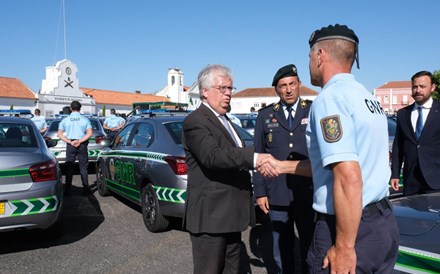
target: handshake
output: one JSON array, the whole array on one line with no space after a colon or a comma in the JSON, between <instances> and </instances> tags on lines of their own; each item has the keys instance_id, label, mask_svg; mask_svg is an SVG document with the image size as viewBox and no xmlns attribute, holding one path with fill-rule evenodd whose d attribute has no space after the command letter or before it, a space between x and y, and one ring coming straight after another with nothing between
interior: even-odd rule
<instances>
[{"instance_id":1,"label":"handshake","mask_svg":"<svg viewBox=\"0 0 440 274\"><path fill-rule=\"evenodd\" d=\"M272 155L268 154L264 154L258 153L257 156L257 165L256 170L262 175L266 177L275 177L281 174L293 174L302 176L311 177L312 175L311 166L309 160L296 160L292 161L288 160L282 161L275 159Z\"/></svg>"}]
</instances>

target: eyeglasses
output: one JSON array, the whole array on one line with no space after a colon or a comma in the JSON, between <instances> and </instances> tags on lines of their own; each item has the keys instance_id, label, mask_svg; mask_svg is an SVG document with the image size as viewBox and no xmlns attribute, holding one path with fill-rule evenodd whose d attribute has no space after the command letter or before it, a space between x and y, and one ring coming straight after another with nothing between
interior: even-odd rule
<instances>
[{"instance_id":1,"label":"eyeglasses","mask_svg":"<svg viewBox=\"0 0 440 274\"><path fill-rule=\"evenodd\" d=\"M213 86L211 87L217 89L221 92L220 93L224 94L227 90L231 91L233 93L236 89L236 87L228 86Z\"/></svg>"}]
</instances>

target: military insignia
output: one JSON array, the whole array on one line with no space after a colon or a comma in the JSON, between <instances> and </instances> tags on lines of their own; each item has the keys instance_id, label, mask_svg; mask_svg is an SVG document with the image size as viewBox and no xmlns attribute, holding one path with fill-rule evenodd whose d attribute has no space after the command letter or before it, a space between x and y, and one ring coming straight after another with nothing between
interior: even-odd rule
<instances>
[{"instance_id":1,"label":"military insignia","mask_svg":"<svg viewBox=\"0 0 440 274\"><path fill-rule=\"evenodd\" d=\"M280 107L280 104L278 103L276 104L275 105L273 108L274 111L278 111Z\"/></svg>"},{"instance_id":2,"label":"military insignia","mask_svg":"<svg viewBox=\"0 0 440 274\"><path fill-rule=\"evenodd\" d=\"M309 119L307 118L303 118L301 121L301 123L302 125L307 124L308 124Z\"/></svg>"},{"instance_id":3,"label":"military insignia","mask_svg":"<svg viewBox=\"0 0 440 274\"><path fill-rule=\"evenodd\" d=\"M273 138L273 134L271 133L270 132L267 136L268 142L272 142Z\"/></svg>"},{"instance_id":4,"label":"military insignia","mask_svg":"<svg viewBox=\"0 0 440 274\"><path fill-rule=\"evenodd\" d=\"M268 124L268 128L274 128L279 126L279 123L275 122L276 123L270 123Z\"/></svg>"},{"instance_id":5,"label":"military insignia","mask_svg":"<svg viewBox=\"0 0 440 274\"><path fill-rule=\"evenodd\" d=\"M329 116L322 119L320 121L322 131L324 140L327 142L331 143L339 141L342 137L343 134L342 127L339 115L332 115L334 116Z\"/></svg>"},{"instance_id":6,"label":"military insignia","mask_svg":"<svg viewBox=\"0 0 440 274\"><path fill-rule=\"evenodd\" d=\"M301 106L302 108L306 108L307 106L307 102L303 100L301 102Z\"/></svg>"},{"instance_id":7,"label":"military insignia","mask_svg":"<svg viewBox=\"0 0 440 274\"><path fill-rule=\"evenodd\" d=\"M270 123L270 119L265 119L265 124L266 124Z\"/></svg>"}]
</instances>

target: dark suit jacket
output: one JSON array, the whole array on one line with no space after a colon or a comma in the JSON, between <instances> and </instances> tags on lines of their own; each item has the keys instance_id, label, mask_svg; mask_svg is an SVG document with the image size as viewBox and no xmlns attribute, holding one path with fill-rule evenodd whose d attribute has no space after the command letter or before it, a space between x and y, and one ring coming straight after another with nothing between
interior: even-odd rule
<instances>
[{"instance_id":1,"label":"dark suit jacket","mask_svg":"<svg viewBox=\"0 0 440 274\"><path fill-rule=\"evenodd\" d=\"M404 194L412 194L417 192L420 184L420 182L414 175L416 168L419 167L428 186L434 189L440 189L440 111L440 103L434 99L430 112L427 117L419 140L417 141L411 121L411 114L414 104L408 106L398 111L397 116L397 126L395 138L392 151L392 178L399 178L401 168L403 163L403 172Z\"/></svg>"},{"instance_id":2,"label":"dark suit jacket","mask_svg":"<svg viewBox=\"0 0 440 274\"><path fill-rule=\"evenodd\" d=\"M184 226L190 233L224 233L244 231L250 225L255 225L255 211L253 203L249 170L253 169L254 147L245 148L243 143L243 148L237 147L227 131L217 117L209 108L202 104L199 108L190 114L184 121L184 145L188 167L188 179L186 207L184 221Z\"/></svg>"},{"instance_id":3,"label":"dark suit jacket","mask_svg":"<svg viewBox=\"0 0 440 274\"><path fill-rule=\"evenodd\" d=\"M289 129L283 108L281 103L270 105L259 111L257 119L254 137L255 149L257 153L269 153L279 160L299 160L308 159L308 155L305 132L308 122L308 116L310 108L312 102L299 99L298 105L294 117L292 129ZM265 178L258 173L254 173L253 178L254 190L254 194L256 198L264 196L268 196L271 205L282 206L289 206L294 200L311 202L313 198L313 183L310 177L283 174L273 178Z\"/></svg>"}]
</instances>

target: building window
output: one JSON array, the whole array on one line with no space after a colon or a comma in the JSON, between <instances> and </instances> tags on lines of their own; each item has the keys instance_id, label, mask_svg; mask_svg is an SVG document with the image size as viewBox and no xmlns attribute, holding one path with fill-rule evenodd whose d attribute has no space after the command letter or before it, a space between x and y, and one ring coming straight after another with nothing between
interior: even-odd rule
<instances>
[{"instance_id":1,"label":"building window","mask_svg":"<svg viewBox=\"0 0 440 274\"><path fill-rule=\"evenodd\" d=\"M259 108L260 107L260 103L258 102L254 102L253 106L256 108Z\"/></svg>"},{"instance_id":2,"label":"building window","mask_svg":"<svg viewBox=\"0 0 440 274\"><path fill-rule=\"evenodd\" d=\"M403 95L402 100L402 105L408 105L408 95Z\"/></svg>"},{"instance_id":3,"label":"building window","mask_svg":"<svg viewBox=\"0 0 440 274\"><path fill-rule=\"evenodd\" d=\"M397 98L398 100L397 96L393 96L392 100L393 98L393 104L397 104L398 101Z\"/></svg>"},{"instance_id":4,"label":"building window","mask_svg":"<svg viewBox=\"0 0 440 274\"><path fill-rule=\"evenodd\" d=\"M387 104L389 103L388 96L384 96L384 103Z\"/></svg>"}]
</instances>

